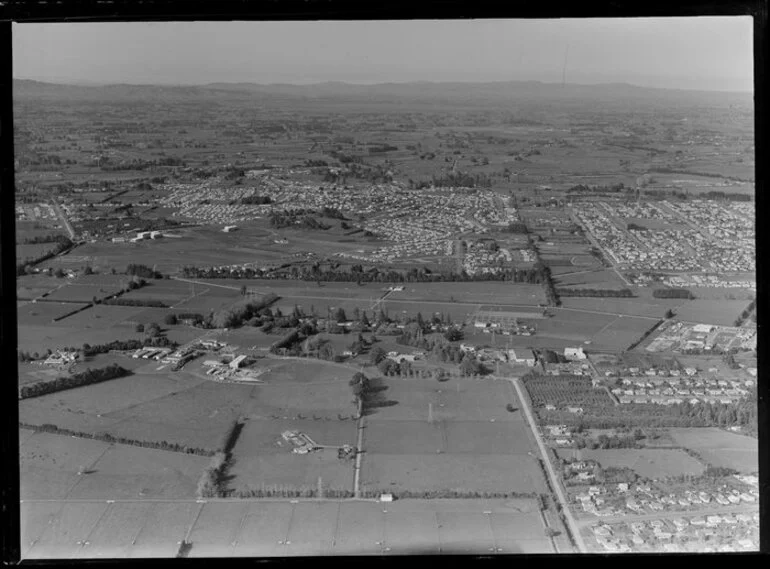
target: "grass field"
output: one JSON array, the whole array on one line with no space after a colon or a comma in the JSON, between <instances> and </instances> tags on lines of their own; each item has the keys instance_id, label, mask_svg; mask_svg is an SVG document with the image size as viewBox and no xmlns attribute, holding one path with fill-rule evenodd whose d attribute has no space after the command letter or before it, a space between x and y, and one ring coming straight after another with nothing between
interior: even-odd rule
<instances>
[{"instance_id":1,"label":"grass field","mask_svg":"<svg viewBox=\"0 0 770 569\"><path fill-rule=\"evenodd\" d=\"M55 290L45 297L49 300L58 301L91 302L93 298L99 300L119 292L120 287L116 285L80 284L72 282Z\"/></svg>"},{"instance_id":2,"label":"grass field","mask_svg":"<svg viewBox=\"0 0 770 569\"><path fill-rule=\"evenodd\" d=\"M642 316L662 318L669 307L675 310L682 305L687 306L688 301L680 300L651 299L637 298L585 298L565 296L561 298L563 308L567 308L621 314L625 316Z\"/></svg>"},{"instance_id":3,"label":"grass field","mask_svg":"<svg viewBox=\"0 0 770 569\"><path fill-rule=\"evenodd\" d=\"M175 556L180 541L189 535L192 546L189 557L276 557L306 555L392 555L438 553L468 553L485 556L495 546L500 554L552 552L533 503L526 500L400 500L387 505L370 502L301 502L294 504L276 501L211 503L199 504L192 501L152 502L26 502L21 505L22 558L166 558ZM77 542L88 540L85 546Z\"/></svg>"},{"instance_id":4,"label":"grass field","mask_svg":"<svg viewBox=\"0 0 770 569\"><path fill-rule=\"evenodd\" d=\"M99 328L81 329L72 326L26 325L21 324L18 328L18 349L26 351L44 353L46 349L54 349L69 346L80 347L83 343L98 344L106 341L134 339L140 339L144 336L135 332L133 327L122 326L110 328L108 333Z\"/></svg>"},{"instance_id":5,"label":"grass field","mask_svg":"<svg viewBox=\"0 0 770 569\"><path fill-rule=\"evenodd\" d=\"M645 318L624 317L620 317L591 338L592 346L596 349L606 349L616 351L625 349L640 339L644 333L655 325L656 321Z\"/></svg>"},{"instance_id":6,"label":"grass field","mask_svg":"<svg viewBox=\"0 0 770 569\"><path fill-rule=\"evenodd\" d=\"M67 317L53 324L54 326L65 327L74 327L83 330L91 329L89 328L104 330L109 329L105 334L112 334L111 328L120 324L127 320L133 320L138 314L142 312L142 307L135 307L115 306L99 304Z\"/></svg>"},{"instance_id":7,"label":"grass field","mask_svg":"<svg viewBox=\"0 0 770 569\"><path fill-rule=\"evenodd\" d=\"M614 467L628 467L644 478L655 479L688 474L697 475L703 472L704 466L697 460L679 449L624 449L590 450L584 449L579 452L584 460L596 460L603 468ZM576 451L570 450L558 450L559 456L574 456Z\"/></svg>"},{"instance_id":8,"label":"grass field","mask_svg":"<svg viewBox=\"0 0 770 569\"><path fill-rule=\"evenodd\" d=\"M733 326L734 321L749 304L749 300L706 299L698 298L686 303L675 311L678 319L687 322L707 323L709 324L727 326Z\"/></svg>"},{"instance_id":9,"label":"grass field","mask_svg":"<svg viewBox=\"0 0 770 569\"><path fill-rule=\"evenodd\" d=\"M70 491L66 497L73 499L108 499L153 498L178 499L195 497L197 484L200 474L210 461L207 457L125 445L114 445L105 452L90 468L93 472L81 476L79 481Z\"/></svg>"},{"instance_id":10,"label":"grass field","mask_svg":"<svg viewBox=\"0 0 770 569\"><path fill-rule=\"evenodd\" d=\"M367 452L363 465L361 482L366 490L396 492L400 490L419 491L444 490L517 492L545 492L543 477L533 458L526 455L464 454L437 454L431 454L379 454Z\"/></svg>"},{"instance_id":11,"label":"grass field","mask_svg":"<svg viewBox=\"0 0 770 569\"><path fill-rule=\"evenodd\" d=\"M47 326L53 324L53 320L76 310L84 305L68 303L46 302L38 302L34 303L28 303L21 306L17 307L17 319L19 325L40 326Z\"/></svg>"},{"instance_id":12,"label":"grass field","mask_svg":"<svg viewBox=\"0 0 770 569\"><path fill-rule=\"evenodd\" d=\"M331 421L325 422L303 421L262 421L249 421L244 428L233 451L235 461L228 474L232 477L228 484L229 489L239 490L258 489L263 486L285 487L298 489L303 487L316 488L319 476L325 488L353 491L353 462L338 460L336 448L324 449L304 455L293 454L291 445L280 437L283 430L298 430L310 436L317 444L338 447L344 444L356 445L356 425L354 421Z\"/></svg>"},{"instance_id":13,"label":"grass field","mask_svg":"<svg viewBox=\"0 0 770 569\"><path fill-rule=\"evenodd\" d=\"M689 448L699 453L705 461L716 466L732 468L744 473L754 473L759 469L757 440L743 435L727 432L717 428L677 428L669 431L676 444Z\"/></svg>"}]
</instances>

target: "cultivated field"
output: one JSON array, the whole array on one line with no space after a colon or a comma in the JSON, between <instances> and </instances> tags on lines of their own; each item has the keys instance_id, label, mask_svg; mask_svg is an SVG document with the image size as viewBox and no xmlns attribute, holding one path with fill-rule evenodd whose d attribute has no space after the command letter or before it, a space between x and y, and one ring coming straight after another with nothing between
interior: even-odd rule
<instances>
[{"instance_id":1,"label":"cultivated field","mask_svg":"<svg viewBox=\"0 0 770 569\"><path fill-rule=\"evenodd\" d=\"M626 349L640 339L644 333L655 325L656 321L646 318L620 317L591 338L592 346L596 349L605 349L617 351Z\"/></svg>"},{"instance_id":2,"label":"cultivated field","mask_svg":"<svg viewBox=\"0 0 770 569\"><path fill-rule=\"evenodd\" d=\"M704 461L717 466L733 468L743 473L756 473L759 467L757 439L734 433L727 432L717 428L677 428L669 431L676 444L692 449L701 455Z\"/></svg>"},{"instance_id":3,"label":"cultivated field","mask_svg":"<svg viewBox=\"0 0 770 569\"><path fill-rule=\"evenodd\" d=\"M17 316L19 325L28 326L47 326L53 324L53 320L76 310L84 305L68 303L46 302L37 302L35 303L28 303L17 307Z\"/></svg>"}]
</instances>

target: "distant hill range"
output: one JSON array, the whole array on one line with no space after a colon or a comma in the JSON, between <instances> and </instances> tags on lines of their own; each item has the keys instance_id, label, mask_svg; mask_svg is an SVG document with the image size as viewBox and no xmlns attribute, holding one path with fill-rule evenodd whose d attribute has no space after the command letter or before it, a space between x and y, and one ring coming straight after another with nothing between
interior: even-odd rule
<instances>
[{"instance_id":1,"label":"distant hill range","mask_svg":"<svg viewBox=\"0 0 770 569\"><path fill-rule=\"evenodd\" d=\"M605 104L641 103L670 105L739 106L753 106L753 93L663 89L636 86L624 83L589 85L546 83L534 81L487 82L483 83L439 82L387 83L367 85L333 82L302 85L288 84L216 83L194 86L178 86L115 84L95 86L56 84L31 80L15 79L13 83L14 97L25 99L47 98L101 100L143 99L160 100L222 98L276 100L317 101L391 104L410 101L427 103L432 102L452 105L497 104L503 102L594 103Z\"/></svg>"}]
</instances>

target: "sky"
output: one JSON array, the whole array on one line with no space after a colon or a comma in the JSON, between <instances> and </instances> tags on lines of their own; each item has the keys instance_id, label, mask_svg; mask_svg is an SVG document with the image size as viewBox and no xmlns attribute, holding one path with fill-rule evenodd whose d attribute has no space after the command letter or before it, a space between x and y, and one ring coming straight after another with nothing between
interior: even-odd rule
<instances>
[{"instance_id":1,"label":"sky","mask_svg":"<svg viewBox=\"0 0 770 569\"><path fill-rule=\"evenodd\" d=\"M330 81L362 83L429 81L538 81L560 83L566 67L566 83L588 84L622 82L651 87L730 91L753 91L753 69L752 18L746 17L514 20L457 20L274 22L158 22L13 24L13 77L60 83L203 84L217 82L291 83L302 84Z\"/></svg>"}]
</instances>

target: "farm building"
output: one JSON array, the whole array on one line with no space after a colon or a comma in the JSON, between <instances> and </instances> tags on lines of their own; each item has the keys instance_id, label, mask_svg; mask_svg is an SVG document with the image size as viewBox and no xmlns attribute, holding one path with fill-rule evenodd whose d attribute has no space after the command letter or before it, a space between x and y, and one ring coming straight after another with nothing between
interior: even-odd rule
<instances>
[{"instance_id":1,"label":"farm building","mask_svg":"<svg viewBox=\"0 0 770 569\"><path fill-rule=\"evenodd\" d=\"M225 226L223 230L223 232L228 233L233 231L237 229L237 226L233 225L229 226Z\"/></svg>"},{"instance_id":2,"label":"farm building","mask_svg":"<svg viewBox=\"0 0 770 569\"><path fill-rule=\"evenodd\" d=\"M229 363L229 366L233 369L239 369L242 365L246 365L244 363L247 358L247 355L240 355L236 357Z\"/></svg>"},{"instance_id":3,"label":"farm building","mask_svg":"<svg viewBox=\"0 0 770 569\"><path fill-rule=\"evenodd\" d=\"M532 350L527 348L517 348L509 350L509 356L511 360L516 363L523 363L531 367L535 365L536 359L534 354Z\"/></svg>"}]
</instances>

